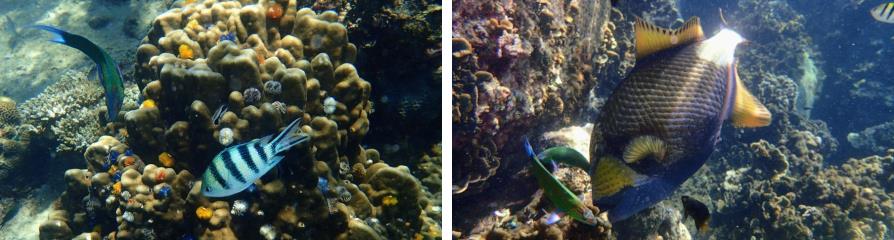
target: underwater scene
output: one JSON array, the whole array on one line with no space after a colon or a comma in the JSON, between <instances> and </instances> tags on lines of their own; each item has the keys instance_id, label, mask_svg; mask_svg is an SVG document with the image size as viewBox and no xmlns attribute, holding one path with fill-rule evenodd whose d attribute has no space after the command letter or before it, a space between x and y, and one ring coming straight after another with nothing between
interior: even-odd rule
<instances>
[{"instance_id":1,"label":"underwater scene","mask_svg":"<svg viewBox=\"0 0 894 240\"><path fill-rule=\"evenodd\" d=\"M452 2L452 217L451 235L459 239L894 239L894 105L891 56L894 52L894 2L854 0L562 0L507 0L491 1L457 0Z\"/></svg>"},{"instance_id":2,"label":"underwater scene","mask_svg":"<svg viewBox=\"0 0 894 240\"><path fill-rule=\"evenodd\" d=\"M58 0L15 1L0 0L0 229L1 239L441 239L442 212L441 201L441 2L428 0L377 1L353 0Z\"/></svg>"}]
</instances>

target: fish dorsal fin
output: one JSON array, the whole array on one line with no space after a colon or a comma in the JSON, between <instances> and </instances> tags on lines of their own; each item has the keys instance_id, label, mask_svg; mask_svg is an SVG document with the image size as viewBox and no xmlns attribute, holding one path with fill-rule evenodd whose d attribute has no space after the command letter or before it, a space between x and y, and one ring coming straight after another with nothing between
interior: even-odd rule
<instances>
[{"instance_id":1,"label":"fish dorsal fin","mask_svg":"<svg viewBox=\"0 0 894 240\"><path fill-rule=\"evenodd\" d=\"M765 106L755 97L747 89L739 78L738 74L736 72L734 81L736 81L736 93L735 101L733 105L731 120L733 125L740 128L750 128L768 126L771 122L772 118L771 114Z\"/></svg>"},{"instance_id":2,"label":"fish dorsal fin","mask_svg":"<svg viewBox=\"0 0 894 240\"><path fill-rule=\"evenodd\" d=\"M637 59L641 59L649 55L662 50L698 41L704 39L704 34L698 17L691 17L682 27L675 29L669 29L658 27L639 18L636 18L635 23L636 51L636 55Z\"/></svg>"}]
</instances>

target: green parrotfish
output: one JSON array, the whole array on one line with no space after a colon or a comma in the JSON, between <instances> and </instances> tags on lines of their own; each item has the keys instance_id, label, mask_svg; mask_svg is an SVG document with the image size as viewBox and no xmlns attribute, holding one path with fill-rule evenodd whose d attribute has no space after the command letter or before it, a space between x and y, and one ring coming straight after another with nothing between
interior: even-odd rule
<instances>
[{"instance_id":1,"label":"green parrotfish","mask_svg":"<svg viewBox=\"0 0 894 240\"><path fill-rule=\"evenodd\" d=\"M85 54L96 63L100 82L104 89L106 100L108 120L113 122L117 117L123 103L124 95L123 77L116 61L104 50L89 40L81 36L67 32L51 26L41 25L36 25L32 27L47 31L55 36L48 41L62 44L79 50Z\"/></svg>"}]
</instances>

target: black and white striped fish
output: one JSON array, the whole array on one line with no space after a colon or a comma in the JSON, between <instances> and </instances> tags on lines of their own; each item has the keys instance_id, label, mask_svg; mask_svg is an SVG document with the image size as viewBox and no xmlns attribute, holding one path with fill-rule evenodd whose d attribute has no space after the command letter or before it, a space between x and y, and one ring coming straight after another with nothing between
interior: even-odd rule
<instances>
[{"instance_id":1,"label":"black and white striped fish","mask_svg":"<svg viewBox=\"0 0 894 240\"><path fill-rule=\"evenodd\" d=\"M227 148L216 155L203 175L202 186L202 194L207 197L226 197L241 192L279 163L288 149L296 145L309 140L309 136L300 132L292 134L300 124L300 119L294 121L279 134L275 138L271 135Z\"/></svg>"},{"instance_id":2,"label":"black and white striped fish","mask_svg":"<svg viewBox=\"0 0 894 240\"><path fill-rule=\"evenodd\" d=\"M878 21L888 23L894 23L894 2L887 2L889 3L884 3L874 8L870 11L871 15Z\"/></svg>"}]
</instances>

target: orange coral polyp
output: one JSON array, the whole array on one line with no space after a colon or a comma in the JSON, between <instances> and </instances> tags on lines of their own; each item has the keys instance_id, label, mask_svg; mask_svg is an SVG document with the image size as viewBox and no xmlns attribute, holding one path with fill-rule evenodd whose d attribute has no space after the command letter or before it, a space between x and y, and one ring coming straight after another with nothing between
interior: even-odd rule
<instances>
[{"instance_id":1,"label":"orange coral polyp","mask_svg":"<svg viewBox=\"0 0 894 240\"><path fill-rule=\"evenodd\" d=\"M196 217L202 220L207 220L211 218L212 214L212 213L211 209L204 207L200 207L196 209Z\"/></svg>"},{"instance_id":2,"label":"orange coral polyp","mask_svg":"<svg viewBox=\"0 0 894 240\"><path fill-rule=\"evenodd\" d=\"M135 164L135 158L131 156L126 156L123 160L123 165L126 167L130 166Z\"/></svg>"},{"instance_id":3,"label":"orange coral polyp","mask_svg":"<svg viewBox=\"0 0 894 240\"><path fill-rule=\"evenodd\" d=\"M158 158L160 163L164 166L167 167L172 167L174 164L174 159L172 155L166 152L164 152L160 154Z\"/></svg>"},{"instance_id":4,"label":"orange coral polyp","mask_svg":"<svg viewBox=\"0 0 894 240\"><path fill-rule=\"evenodd\" d=\"M283 14L283 10L282 6L278 3L274 3L269 7L268 7L266 15L272 21L278 21L282 18Z\"/></svg>"},{"instance_id":5,"label":"orange coral polyp","mask_svg":"<svg viewBox=\"0 0 894 240\"><path fill-rule=\"evenodd\" d=\"M178 50L179 50L179 57L183 59L193 59L194 55L192 48L191 48L186 44L181 44Z\"/></svg>"}]
</instances>

